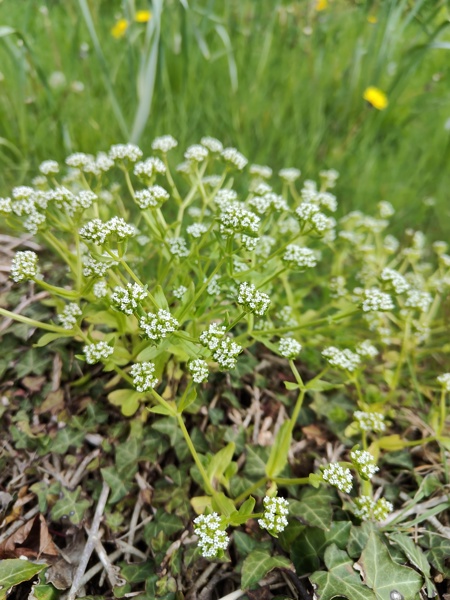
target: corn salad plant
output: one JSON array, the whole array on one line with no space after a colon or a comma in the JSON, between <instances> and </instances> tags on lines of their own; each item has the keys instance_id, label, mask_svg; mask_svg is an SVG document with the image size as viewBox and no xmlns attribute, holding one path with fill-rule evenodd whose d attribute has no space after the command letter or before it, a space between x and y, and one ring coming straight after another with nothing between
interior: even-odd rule
<instances>
[{"instance_id":1,"label":"corn salad plant","mask_svg":"<svg viewBox=\"0 0 450 600\"><path fill-rule=\"evenodd\" d=\"M450 259L446 242L436 242L430 247L421 231L406 230L404 244L387 232L394 209L391 203L381 200L375 217L356 210L339 219L334 216L338 203L332 191L339 175L335 170L321 170L317 181L301 180L301 171L291 166L274 173L270 167L251 163L236 149L208 136L185 150L182 162L174 167L171 155L178 152L176 139L167 134L152 141L153 156L146 157L136 144L118 144L95 156L77 152L67 157L65 166L48 159L30 185L13 188L10 197L0 199L0 212L8 227L35 237L47 251L17 250L9 274L20 287L30 281L49 294L46 304L55 310L54 321L40 321L0 308L0 314L45 332L37 344L42 347L61 338L73 338L85 373L99 363L109 380L109 401L127 417L147 413L150 428L175 423L193 460L192 476L201 493L190 498L196 515L191 528L203 558L225 560L233 531L257 522L261 531L279 539L286 550L294 542L293 561L298 573L316 571L310 579L325 599L342 573L351 519L362 523L360 536L353 540L353 553L368 574L377 554L405 577L389 588L403 597L414 598L426 582L430 591L434 585L427 576L391 561L373 523L385 526L402 519L377 476L382 455L406 448L437 443L444 458L450 447L446 423L450 373L442 371L430 378L425 370L445 331L441 309L450 285ZM215 453L200 451L188 426L189 415L202 409L198 390L222 373L227 377L254 353L270 355L286 374L285 415L277 422L270 451L259 458L259 475L238 476L243 464L237 458L235 441L230 441ZM330 394L345 394L352 410L344 434L350 445L315 461L309 473L297 477L292 466L302 413L315 404L318 413L327 414L322 402ZM427 390L430 435L412 440L396 432L395 411L411 388ZM328 572L317 571L318 564L305 561L299 538L313 546L317 543L298 529L300 517L333 534L322 540ZM254 573L251 567L261 559L253 545L253 562L243 569L243 588L252 586L272 568L290 565L285 556L273 557ZM364 585L355 573L340 592L350 598L364 594L379 598L378 582L369 578ZM341 500L341 520L324 525L320 513L336 492ZM295 499L299 486L306 486L302 501ZM411 543L404 535L396 545ZM349 515L345 526L342 511Z\"/></svg>"}]
</instances>

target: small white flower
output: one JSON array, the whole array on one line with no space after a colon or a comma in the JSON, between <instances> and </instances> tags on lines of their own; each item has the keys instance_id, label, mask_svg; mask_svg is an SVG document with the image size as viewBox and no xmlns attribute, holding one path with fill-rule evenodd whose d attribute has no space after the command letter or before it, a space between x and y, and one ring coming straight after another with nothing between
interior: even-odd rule
<instances>
[{"instance_id":1,"label":"small white flower","mask_svg":"<svg viewBox=\"0 0 450 600\"><path fill-rule=\"evenodd\" d=\"M255 285L244 282L239 287L239 294L237 299L237 303L243 306L246 310L259 316L263 316L268 310L270 303L270 297L266 294L257 290L256 289Z\"/></svg>"},{"instance_id":2,"label":"small white flower","mask_svg":"<svg viewBox=\"0 0 450 600\"><path fill-rule=\"evenodd\" d=\"M39 171L44 175L53 175L58 173L59 171L59 165L56 161L52 160L47 160L43 162L42 162L39 167Z\"/></svg>"},{"instance_id":3,"label":"small white flower","mask_svg":"<svg viewBox=\"0 0 450 600\"><path fill-rule=\"evenodd\" d=\"M170 135L166 135L155 138L152 143L152 150L158 150L165 154L178 145L178 143L176 139Z\"/></svg>"},{"instance_id":4,"label":"small white flower","mask_svg":"<svg viewBox=\"0 0 450 600\"><path fill-rule=\"evenodd\" d=\"M281 338L279 344L279 351L282 356L288 359L294 360L302 350L302 345L298 342L292 338Z\"/></svg>"},{"instance_id":5,"label":"small white flower","mask_svg":"<svg viewBox=\"0 0 450 600\"><path fill-rule=\"evenodd\" d=\"M337 463L331 463L323 469L322 475L324 480L335 487L339 490L343 492L350 493L352 489L353 483L353 477L349 469L343 467Z\"/></svg>"},{"instance_id":6,"label":"small white flower","mask_svg":"<svg viewBox=\"0 0 450 600\"><path fill-rule=\"evenodd\" d=\"M64 329L71 330L76 325L78 317L81 316L82 312L78 305L74 303L69 303L71 304L66 305L62 313L57 316Z\"/></svg>"},{"instance_id":7,"label":"small white flower","mask_svg":"<svg viewBox=\"0 0 450 600\"><path fill-rule=\"evenodd\" d=\"M193 521L195 525L194 529L194 533L199 536L199 540L198 544L202 554L206 558L213 558L220 557L227 548L229 543L229 539L223 525L222 520L216 512L206 515L200 515Z\"/></svg>"},{"instance_id":8,"label":"small white flower","mask_svg":"<svg viewBox=\"0 0 450 600\"><path fill-rule=\"evenodd\" d=\"M339 177L339 173L337 170L333 169L330 169L326 170L322 170L318 173L323 182L324 186L328 189L332 188L335 186L336 182Z\"/></svg>"},{"instance_id":9,"label":"small white flower","mask_svg":"<svg viewBox=\"0 0 450 600\"><path fill-rule=\"evenodd\" d=\"M397 271L393 269L385 267L382 272L380 276L382 280L390 283L396 294L401 294L405 292L410 289L410 285L404 277Z\"/></svg>"},{"instance_id":10,"label":"small white flower","mask_svg":"<svg viewBox=\"0 0 450 600\"><path fill-rule=\"evenodd\" d=\"M186 243L185 239L181 237L176 237L174 238L168 238L167 242L169 246L169 250L172 255L180 257L185 257L189 255L189 250Z\"/></svg>"},{"instance_id":11,"label":"small white flower","mask_svg":"<svg viewBox=\"0 0 450 600\"><path fill-rule=\"evenodd\" d=\"M279 497L271 497L267 496L263 499L264 509L263 517L257 520L261 528L265 529L270 533L275 536L283 531L288 524L287 517L289 513L288 506L288 502L285 498Z\"/></svg>"},{"instance_id":12,"label":"small white flower","mask_svg":"<svg viewBox=\"0 0 450 600\"><path fill-rule=\"evenodd\" d=\"M221 155L225 161L239 170L244 169L248 162L248 161L237 149L233 148L225 148L221 153Z\"/></svg>"},{"instance_id":13,"label":"small white flower","mask_svg":"<svg viewBox=\"0 0 450 600\"><path fill-rule=\"evenodd\" d=\"M415 289L409 289L406 296L405 307L417 309L425 313L429 308L433 300L432 295L428 292L422 291Z\"/></svg>"},{"instance_id":14,"label":"small white flower","mask_svg":"<svg viewBox=\"0 0 450 600\"><path fill-rule=\"evenodd\" d=\"M188 363L188 369L192 376L194 383L201 383L207 381L209 373L208 366L206 361L201 359L194 359Z\"/></svg>"},{"instance_id":15,"label":"small white flower","mask_svg":"<svg viewBox=\"0 0 450 600\"><path fill-rule=\"evenodd\" d=\"M384 415L380 413L375 412L371 412L355 411L353 416L357 423L361 431L372 431L378 433L384 432L386 428Z\"/></svg>"},{"instance_id":16,"label":"small white flower","mask_svg":"<svg viewBox=\"0 0 450 600\"><path fill-rule=\"evenodd\" d=\"M187 287L180 285L179 287L174 289L173 292L173 294L176 298L181 300L186 292L187 292Z\"/></svg>"},{"instance_id":17,"label":"small white flower","mask_svg":"<svg viewBox=\"0 0 450 600\"><path fill-rule=\"evenodd\" d=\"M164 338L169 334L177 330L179 326L178 322L167 310L159 309L157 313L149 313L140 318L139 324L141 329L143 330L146 337L152 340L156 343L160 342Z\"/></svg>"},{"instance_id":18,"label":"small white flower","mask_svg":"<svg viewBox=\"0 0 450 600\"><path fill-rule=\"evenodd\" d=\"M379 213L381 218L384 219L388 218L394 215L395 214L395 210L390 202L384 201L382 201L378 203L378 205Z\"/></svg>"},{"instance_id":19,"label":"small white flower","mask_svg":"<svg viewBox=\"0 0 450 600\"><path fill-rule=\"evenodd\" d=\"M356 449L350 453L350 457L353 464L360 475L364 480L370 480L373 476L379 469L375 463L375 459L368 451L364 451Z\"/></svg>"},{"instance_id":20,"label":"small white flower","mask_svg":"<svg viewBox=\"0 0 450 600\"><path fill-rule=\"evenodd\" d=\"M10 275L13 280L17 283L39 277L38 258L37 254L32 251L17 251L12 261Z\"/></svg>"},{"instance_id":21,"label":"small white flower","mask_svg":"<svg viewBox=\"0 0 450 600\"><path fill-rule=\"evenodd\" d=\"M340 369L352 372L358 367L361 361L360 356L348 349L341 350L333 346L325 348L322 352L322 356L324 356L327 360L330 365Z\"/></svg>"},{"instance_id":22,"label":"small white flower","mask_svg":"<svg viewBox=\"0 0 450 600\"><path fill-rule=\"evenodd\" d=\"M88 154L79 152L69 155L66 159L66 165L73 168L82 170L82 172L85 168L89 168L95 163L95 159L93 155Z\"/></svg>"},{"instance_id":23,"label":"small white flower","mask_svg":"<svg viewBox=\"0 0 450 600\"><path fill-rule=\"evenodd\" d=\"M373 358L379 354L379 353L376 347L371 344L369 340L365 340L359 344L356 348L356 352L362 357L371 358Z\"/></svg>"},{"instance_id":24,"label":"small white flower","mask_svg":"<svg viewBox=\"0 0 450 600\"><path fill-rule=\"evenodd\" d=\"M10 198L0 198L0 213L11 213L12 211L12 203Z\"/></svg>"},{"instance_id":25,"label":"small white flower","mask_svg":"<svg viewBox=\"0 0 450 600\"><path fill-rule=\"evenodd\" d=\"M200 162L204 161L208 156L209 152L205 147L199 144L196 144L189 147L184 154L184 157L187 161Z\"/></svg>"},{"instance_id":26,"label":"small white flower","mask_svg":"<svg viewBox=\"0 0 450 600\"><path fill-rule=\"evenodd\" d=\"M110 148L109 155L109 159L116 161L128 161L134 163L138 161L142 156L143 154L140 148L133 144L130 143L126 144L118 144L114 145Z\"/></svg>"},{"instance_id":27,"label":"small white flower","mask_svg":"<svg viewBox=\"0 0 450 600\"><path fill-rule=\"evenodd\" d=\"M101 341L96 343L92 343L85 346L83 350L88 364L94 364L103 360L106 360L113 353L113 349L106 341Z\"/></svg>"},{"instance_id":28,"label":"small white flower","mask_svg":"<svg viewBox=\"0 0 450 600\"><path fill-rule=\"evenodd\" d=\"M138 392L145 392L153 388L157 385L158 381L154 376L155 369L155 365L150 362L134 363L130 369L130 373L133 378L133 384Z\"/></svg>"},{"instance_id":29,"label":"small white flower","mask_svg":"<svg viewBox=\"0 0 450 600\"><path fill-rule=\"evenodd\" d=\"M223 144L220 141L213 137L207 136L205 136L201 138L201 145L203 146L212 153L218 153L222 152L223 148Z\"/></svg>"},{"instance_id":30,"label":"small white flower","mask_svg":"<svg viewBox=\"0 0 450 600\"><path fill-rule=\"evenodd\" d=\"M100 299L108 295L108 290L106 282L103 280L100 281L96 282L93 287L93 293L95 297Z\"/></svg>"},{"instance_id":31,"label":"small white flower","mask_svg":"<svg viewBox=\"0 0 450 600\"><path fill-rule=\"evenodd\" d=\"M258 232L260 224L260 218L252 212L245 209L237 202L225 203L222 207L220 218L220 230L223 235L232 235L236 233L242 233L254 237Z\"/></svg>"},{"instance_id":32,"label":"small white flower","mask_svg":"<svg viewBox=\"0 0 450 600\"><path fill-rule=\"evenodd\" d=\"M161 186L157 185L153 185L146 189L135 191L135 199L137 203L141 209L152 208L160 207L163 203L163 202L167 201L170 197L169 193Z\"/></svg>"},{"instance_id":33,"label":"small white flower","mask_svg":"<svg viewBox=\"0 0 450 600\"><path fill-rule=\"evenodd\" d=\"M136 283L128 283L126 288L118 287L115 288L113 293L111 296L111 300L118 310L128 315L134 314L140 304L147 296L147 291L141 286Z\"/></svg>"},{"instance_id":34,"label":"small white flower","mask_svg":"<svg viewBox=\"0 0 450 600\"><path fill-rule=\"evenodd\" d=\"M278 175L279 175L281 179L287 183L292 183L296 181L300 176L301 175L301 171L299 169L295 168L284 168L279 171Z\"/></svg>"},{"instance_id":35,"label":"small white flower","mask_svg":"<svg viewBox=\"0 0 450 600\"><path fill-rule=\"evenodd\" d=\"M163 161L155 157L151 157L142 162L138 162L134 168L134 174L139 178L145 180L150 179L157 174L165 175L166 171L166 167Z\"/></svg>"},{"instance_id":36,"label":"small white flower","mask_svg":"<svg viewBox=\"0 0 450 600\"><path fill-rule=\"evenodd\" d=\"M437 381L442 385L445 391L450 392L450 373L446 373L442 374L437 377Z\"/></svg>"},{"instance_id":37,"label":"small white flower","mask_svg":"<svg viewBox=\"0 0 450 600\"><path fill-rule=\"evenodd\" d=\"M273 172L271 168L267 166L263 166L255 164L252 164L249 169L250 175L259 177L260 178L264 179L268 179L272 176Z\"/></svg>"},{"instance_id":38,"label":"small white flower","mask_svg":"<svg viewBox=\"0 0 450 600\"><path fill-rule=\"evenodd\" d=\"M188 234L195 238L199 238L205 233L209 230L208 229L203 223L196 223L189 225L186 230Z\"/></svg>"},{"instance_id":39,"label":"small white flower","mask_svg":"<svg viewBox=\"0 0 450 600\"><path fill-rule=\"evenodd\" d=\"M381 311L389 311L394 309L394 304L390 295L381 291L380 289L373 287L363 291L362 309L364 312Z\"/></svg>"},{"instance_id":40,"label":"small white flower","mask_svg":"<svg viewBox=\"0 0 450 600\"><path fill-rule=\"evenodd\" d=\"M308 248L299 246L294 244L289 244L287 247L282 260L290 266L296 268L302 269L315 267L317 264L317 260L316 255L314 251Z\"/></svg>"}]
</instances>

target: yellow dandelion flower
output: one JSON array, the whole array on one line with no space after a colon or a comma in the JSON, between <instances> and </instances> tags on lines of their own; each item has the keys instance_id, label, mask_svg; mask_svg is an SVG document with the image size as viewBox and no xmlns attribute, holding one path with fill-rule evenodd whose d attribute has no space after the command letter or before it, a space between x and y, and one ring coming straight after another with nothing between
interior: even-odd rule
<instances>
[{"instance_id":1,"label":"yellow dandelion flower","mask_svg":"<svg viewBox=\"0 0 450 600\"><path fill-rule=\"evenodd\" d=\"M125 34L129 24L127 20L125 19L119 19L112 28L111 30L111 34L117 39L118 39L122 38Z\"/></svg>"},{"instance_id":2,"label":"yellow dandelion flower","mask_svg":"<svg viewBox=\"0 0 450 600\"><path fill-rule=\"evenodd\" d=\"M322 11L328 8L328 0L316 0L316 4L315 7L316 11Z\"/></svg>"},{"instance_id":3,"label":"yellow dandelion flower","mask_svg":"<svg viewBox=\"0 0 450 600\"><path fill-rule=\"evenodd\" d=\"M375 108L378 110L384 110L388 105L388 100L387 96L383 91L376 87L372 86L366 88L363 94L363 98L368 102Z\"/></svg>"},{"instance_id":4,"label":"yellow dandelion flower","mask_svg":"<svg viewBox=\"0 0 450 600\"><path fill-rule=\"evenodd\" d=\"M139 23L146 23L151 19L152 15L151 11L147 10L138 10L135 15L135 19L134 20Z\"/></svg>"},{"instance_id":5,"label":"yellow dandelion flower","mask_svg":"<svg viewBox=\"0 0 450 600\"><path fill-rule=\"evenodd\" d=\"M367 21L372 24L376 24L377 22L377 17L374 15L370 15L367 17Z\"/></svg>"}]
</instances>

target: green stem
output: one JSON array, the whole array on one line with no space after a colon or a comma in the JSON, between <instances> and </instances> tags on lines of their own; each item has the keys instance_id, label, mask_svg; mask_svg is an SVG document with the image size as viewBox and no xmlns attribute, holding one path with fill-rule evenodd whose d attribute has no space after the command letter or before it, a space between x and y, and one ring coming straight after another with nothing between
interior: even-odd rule
<instances>
[{"instance_id":1,"label":"green stem","mask_svg":"<svg viewBox=\"0 0 450 600\"><path fill-rule=\"evenodd\" d=\"M305 477L301 478L274 478L273 481L278 484L281 485L305 485L309 484L309 477Z\"/></svg>"},{"instance_id":2,"label":"green stem","mask_svg":"<svg viewBox=\"0 0 450 600\"><path fill-rule=\"evenodd\" d=\"M264 476L248 488L235 499L234 502L236 505L241 503L242 502L254 492L256 491L263 485L268 481L268 477Z\"/></svg>"},{"instance_id":3,"label":"green stem","mask_svg":"<svg viewBox=\"0 0 450 600\"><path fill-rule=\"evenodd\" d=\"M441 436L444 430L446 421L446 391L444 387L443 388L441 393L440 404L440 418L439 429L438 433L440 437Z\"/></svg>"},{"instance_id":4,"label":"green stem","mask_svg":"<svg viewBox=\"0 0 450 600\"><path fill-rule=\"evenodd\" d=\"M177 416L177 420L184 437L192 456L197 467L198 468L204 482L205 487L205 491L209 494L214 497L216 496L216 492L212 486L210 482L207 474L200 460L193 443L191 439L188 431L184 423L182 416L178 414Z\"/></svg>"},{"instance_id":5,"label":"green stem","mask_svg":"<svg viewBox=\"0 0 450 600\"><path fill-rule=\"evenodd\" d=\"M245 316L247 314L246 311L241 312L238 317L229 325L227 327L226 332L231 331L231 329L237 325Z\"/></svg>"},{"instance_id":6,"label":"green stem","mask_svg":"<svg viewBox=\"0 0 450 600\"><path fill-rule=\"evenodd\" d=\"M65 329L61 327L54 325L47 324L10 311L4 308L0 308L0 315L31 326L49 331L56 333L60 333L65 335L69 337L73 335L73 331Z\"/></svg>"},{"instance_id":7,"label":"green stem","mask_svg":"<svg viewBox=\"0 0 450 600\"><path fill-rule=\"evenodd\" d=\"M68 299L79 299L79 293L71 290L66 290L66 289L51 285L43 280L38 279L34 279L35 283L44 289L45 289L52 293Z\"/></svg>"}]
</instances>

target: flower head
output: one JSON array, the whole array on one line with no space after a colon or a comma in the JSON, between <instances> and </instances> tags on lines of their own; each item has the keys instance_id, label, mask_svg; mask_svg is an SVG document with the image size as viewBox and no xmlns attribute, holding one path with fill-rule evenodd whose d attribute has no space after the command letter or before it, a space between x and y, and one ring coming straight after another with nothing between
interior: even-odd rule
<instances>
[{"instance_id":1,"label":"flower head","mask_svg":"<svg viewBox=\"0 0 450 600\"><path fill-rule=\"evenodd\" d=\"M17 251L12 261L10 276L16 283L36 278L39 274L38 261L38 257L36 253L32 251Z\"/></svg>"},{"instance_id":2,"label":"flower head","mask_svg":"<svg viewBox=\"0 0 450 600\"><path fill-rule=\"evenodd\" d=\"M270 303L270 297L266 294L257 290L254 285L245 282L240 285L238 298L237 300L238 304L242 305L246 310L259 316L263 316L268 310Z\"/></svg>"},{"instance_id":3,"label":"flower head","mask_svg":"<svg viewBox=\"0 0 450 600\"><path fill-rule=\"evenodd\" d=\"M442 386L445 391L450 392L450 373L446 373L439 375L437 378L437 380Z\"/></svg>"},{"instance_id":4,"label":"flower head","mask_svg":"<svg viewBox=\"0 0 450 600\"><path fill-rule=\"evenodd\" d=\"M201 359L194 359L188 363L188 369L192 376L194 383L201 383L207 381L209 373L207 362Z\"/></svg>"},{"instance_id":5,"label":"flower head","mask_svg":"<svg viewBox=\"0 0 450 600\"><path fill-rule=\"evenodd\" d=\"M386 428L384 415L380 413L376 412L371 412L355 411L353 416L356 421L358 426L361 431L372 431L378 433L384 432Z\"/></svg>"},{"instance_id":6,"label":"flower head","mask_svg":"<svg viewBox=\"0 0 450 600\"><path fill-rule=\"evenodd\" d=\"M117 21L111 29L111 35L117 39L118 39L122 38L125 34L128 28L129 24L127 20L122 18Z\"/></svg>"},{"instance_id":7,"label":"flower head","mask_svg":"<svg viewBox=\"0 0 450 600\"><path fill-rule=\"evenodd\" d=\"M111 300L118 310L128 315L133 314L136 310L141 301L147 297L147 291L141 286L136 283L128 283L126 288L116 287L111 297Z\"/></svg>"},{"instance_id":8,"label":"flower head","mask_svg":"<svg viewBox=\"0 0 450 600\"><path fill-rule=\"evenodd\" d=\"M387 515L393 510L393 504L383 498L375 501L369 496L361 496L354 499L354 506L353 511L355 516L365 521L370 519L374 519L378 521L382 521L386 519Z\"/></svg>"},{"instance_id":9,"label":"flower head","mask_svg":"<svg viewBox=\"0 0 450 600\"><path fill-rule=\"evenodd\" d=\"M134 363L130 369L130 373L133 378L133 384L138 392L145 392L153 388L157 385L158 381L154 376L155 369L155 365L150 362Z\"/></svg>"},{"instance_id":10,"label":"flower head","mask_svg":"<svg viewBox=\"0 0 450 600\"><path fill-rule=\"evenodd\" d=\"M387 96L383 91L378 88L374 86L370 86L365 89L363 94L363 98L371 105L378 110L384 110L388 105L388 100Z\"/></svg>"},{"instance_id":11,"label":"flower head","mask_svg":"<svg viewBox=\"0 0 450 600\"><path fill-rule=\"evenodd\" d=\"M77 317L81 316L82 312L79 306L75 303L71 303L66 305L62 313L57 316L62 325L63 329L71 330L77 322Z\"/></svg>"},{"instance_id":12,"label":"flower head","mask_svg":"<svg viewBox=\"0 0 450 600\"><path fill-rule=\"evenodd\" d=\"M353 449L350 454L351 461L361 477L365 480L370 480L375 473L379 470L378 466L375 464L375 460L373 456L368 451L364 451L357 449Z\"/></svg>"},{"instance_id":13,"label":"flower head","mask_svg":"<svg viewBox=\"0 0 450 600\"><path fill-rule=\"evenodd\" d=\"M281 497L271 497L267 496L263 499L264 509L263 517L258 520L260 527L266 530L277 538L277 534L282 532L288 524L287 518L286 518L289 513L287 500Z\"/></svg>"},{"instance_id":14,"label":"flower head","mask_svg":"<svg viewBox=\"0 0 450 600\"><path fill-rule=\"evenodd\" d=\"M212 558L220 557L227 548L229 543L229 539L224 526L223 521L217 513L214 512L208 515L200 515L193 521L195 525L194 529L194 533L199 536L199 540L198 544L203 557Z\"/></svg>"},{"instance_id":15,"label":"flower head","mask_svg":"<svg viewBox=\"0 0 450 600\"><path fill-rule=\"evenodd\" d=\"M353 485L353 477L349 469L343 467L337 463L331 463L323 469L322 475L324 480L335 487L339 490L343 492L350 493Z\"/></svg>"},{"instance_id":16,"label":"flower head","mask_svg":"<svg viewBox=\"0 0 450 600\"><path fill-rule=\"evenodd\" d=\"M302 345L293 338L281 338L279 344L279 351L282 356L291 360L295 359L302 350Z\"/></svg>"},{"instance_id":17,"label":"flower head","mask_svg":"<svg viewBox=\"0 0 450 600\"><path fill-rule=\"evenodd\" d=\"M139 324L141 329L143 330L146 337L152 340L156 343L158 343L169 334L177 330L179 326L178 322L167 310L159 309L157 313L149 313L140 318Z\"/></svg>"},{"instance_id":18,"label":"flower head","mask_svg":"<svg viewBox=\"0 0 450 600\"><path fill-rule=\"evenodd\" d=\"M345 370L352 372L358 367L361 361L359 354L357 354L348 349L341 350L333 346L325 348L322 352L322 356L326 358L329 364L339 369Z\"/></svg>"},{"instance_id":19,"label":"flower head","mask_svg":"<svg viewBox=\"0 0 450 600\"><path fill-rule=\"evenodd\" d=\"M88 344L84 346L83 350L88 364L94 364L103 360L105 360L114 352L113 348L108 343L104 341L100 341L100 342Z\"/></svg>"}]
</instances>

